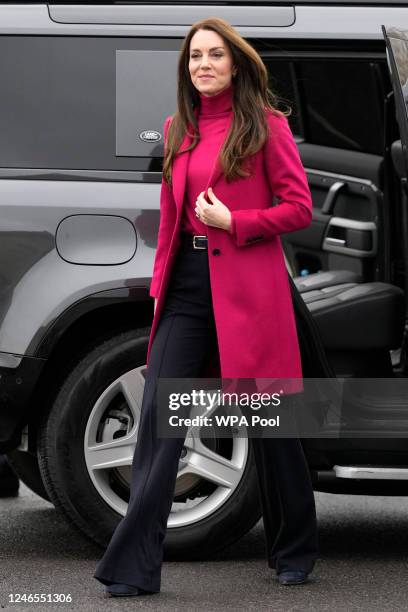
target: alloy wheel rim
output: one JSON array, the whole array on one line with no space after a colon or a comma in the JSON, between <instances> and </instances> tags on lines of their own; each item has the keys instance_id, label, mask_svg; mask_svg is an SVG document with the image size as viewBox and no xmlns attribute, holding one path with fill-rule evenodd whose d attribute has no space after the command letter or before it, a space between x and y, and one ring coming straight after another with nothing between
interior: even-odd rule
<instances>
[{"instance_id":1,"label":"alloy wheel rim","mask_svg":"<svg viewBox=\"0 0 408 612\"><path fill-rule=\"evenodd\" d=\"M95 488L104 501L120 515L125 516L128 505L127 501L133 456L137 438L144 387L146 366L140 366L125 373L112 382L97 399L89 415L84 438L84 453L87 470ZM209 441L201 435L201 428L197 426L189 429L186 436L183 452L180 458L175 492L176 494L168 520L168 529L190 525L204 519L221 508L237 488L242 478L247 461L248 451L248 440L239 427L235 427L235 435L228 440L229 446L226 451L225 446L215 439ZM202 494L203 486L208 494ZM199 495L193 492L202 490ZM184 501L178 501L180 495Z\"/></svg>"}]
</instances>

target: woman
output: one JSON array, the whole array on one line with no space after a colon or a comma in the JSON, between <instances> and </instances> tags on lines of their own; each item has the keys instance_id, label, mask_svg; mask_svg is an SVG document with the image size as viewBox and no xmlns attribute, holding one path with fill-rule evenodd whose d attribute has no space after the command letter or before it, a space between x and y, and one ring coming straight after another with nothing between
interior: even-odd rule
<instances>
[{"instance_id":1,"label":"woman","mask_svg":"<svg viewBox=\"0 0 408 612\"><path fill-rule=\"evenodd\" d=\"M305 173L285 115L274 109L274 96L268 88L267 70L257 52L224 20L210 17L191 26L180 52L178 74L178 112L164 122L165 143L159 236L150 293L155 299L155 312L148 348L148 364L137 443L132 466L131 494L127 514L119 524L94 576L111 596L138 595L160 591L163 546L184 438L158 438L156 434L155 393L158 378L192 378L202 375L217 352L220 376L244 379L278 377L286 382L286 394L302 389L300 356L290 289L279 234L304 228L311 222L311 198ZM305 582L315 563L318 549L315 503L308 467L298 438L259 438L253 440L263 512L269 568L275 568L280 584L299 584ZM274 195L281 203L272 207Z\"/></svg>"}]
</instances>

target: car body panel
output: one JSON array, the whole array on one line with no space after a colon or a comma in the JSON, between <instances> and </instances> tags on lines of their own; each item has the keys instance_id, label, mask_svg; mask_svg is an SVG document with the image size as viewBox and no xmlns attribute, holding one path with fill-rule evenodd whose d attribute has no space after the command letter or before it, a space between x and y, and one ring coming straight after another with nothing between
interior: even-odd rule
<instances>
[{"instance_id":1,"label":"car body panel","mask_svg":"<svg viewBox=\"0 0 408 612\"><path fill-rule=\"evenodd\" d=\"M128 23L117 24L101 23L102 18L98 17L99 23L62 23L55 20L58 16L73 19L73 13L77 12L77 19L90 20L91 11L100 13L101 6L85 7L57 6L50 7L41 3L34 5L0 5L0 34L70 35L93 36L142 36L183 37L188 29L188 25L166 25L166 16L172 21L177 8L165 4L153 6L147 12L145 6L120 7L109 7L112 15L114 10L123 11L123 19L136 21L135 26ZM381 39L381 23L389 23L406 24L408 7L392 4L388 6L370 6L369 10L364 4L340 6L328 2L309 6L295 2L295 20L293 25L275 26L251 26L237 25L238 30L244 37L285 38L289 36L300 39L314 38L319 39ZM269 7L251 6L250 13L257 23L265 16L265 10L269 10L272 20L275 14L284 16L286 24L290 22L287 11L292 15L293 7L285 7L285 13L281 12L283 7L278 3L269 3ZM201 6L180 6L184 24L192 23L202 16ZM221 10L225 18L234 24L234 16L240 8L235 6L212 5L211 9L214 14ZM156 13L162 16L161 24L153 25L151 15ZM260 17L255 17L258 9Z\"/></svg>"},{"instance_id":2,"label":"car body panel","mask_svg":"<svg viewBox=\"0 0 408 612\"><path fill-rule=\"evenodd\" d=\"M7 412L7 426L1 425L0 449L11 440L17 445L18 435L27 422L35 420L37 406L29 401L60 340L83 315L95 314L109 304L130 305L133 325L138 328L141 320L139 306L152 309L152 301L147 296L157 241L162 152L162 141L138 143L139 150L121 149L116 138L115 110L118 91L113 80L101 83L96 80L102 69L93 59L107 53L111 77L117 68L111 50L124 51L163 52L174 59L190 24L210 8L212 13L222 12L252 44L261 48L263 59L288 60L293 57L315 61L320 57L336 61L346 58L364 62L386 62L381 26L385 22L408 30L408 7L405 2L316 2L313 6L299 0L291 6L278 1L256 6L216 5L186 4L179 8L152 2L149 6L98 6L38 4L0 4L0 41L3 59L8 59L10 106L2 133L7 134L6 153L0 160L0 373L5 381L0 416ZM366 281L374 278L380 265L375 252L346 254L322 248L330 218L346 216L359 223L373 223L382 243L387 233L381 178L384 172L382 154L308 143L299 138L298 146L315 200L314 222L309 233L302 232L288 243L294 257L308 250L328 269L343 265L358 269ZM94 259L104 238L110 240L109 225L100 225L94 241L87 245L82 233L73 239L66 236L72 246L69 258L60 256L56 237L65 219L79 215L121 218L133 227L135 251L128 259ZM309 440L305 445L312 467L328 470L336 459L355 461L368 456L379 460L387 454L390 461L406 463L405 440L355 440ZM345 181L354 200L352 209L341 202L339 189L338 210L321 211L331 186ZM162 109L151 123L136 129L162 132ZM77 94L69 80L82 70ZM85 89L86 82L99 96L93 103ZM157 100L171 112L172 102ZM14 66L25 67L23 80ZM183 21L178 23L177 11L182 12ZM115 250L115 242L109 245L110 254ZM123 234L116 232L115 239L119 242ZM17 393L22 380L26 387ZM169 93L175 101L175 88ZM68 78L62 68L68 67Z\"/></svg>"}]
</instances>

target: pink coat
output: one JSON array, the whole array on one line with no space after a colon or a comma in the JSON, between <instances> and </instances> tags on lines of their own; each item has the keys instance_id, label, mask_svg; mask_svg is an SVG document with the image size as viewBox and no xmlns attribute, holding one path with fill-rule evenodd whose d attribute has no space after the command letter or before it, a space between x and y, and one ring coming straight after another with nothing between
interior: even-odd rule
<instances>
[{"instance_id":1,"label":"pink coat","mask_svg":"<svg viewBox=\"0 0 408 612\"><path fill-rule=\"evenodd\" d=\"M216 357L217 370L208 370L221 378L282 379L289 378L298 380L286 381L284 392L295 392L303 389L301 361L291 294L281 243L280 234L307 228L312 218L312 201L306 175L287 118L266 110L271 135L262 149L253 156L254 175L227 183L217 161L208 183L213 189L216 196L230 209L235 229L234 235L223 229L207 226L209 268L219 353ZM179 234L189 152L176 157L173 166L173 188L162 182L160 201L161 213L157 248L150 294L158 300L150 334L147 359L148 364L151 346L165 300L166 290L179 244ZM190 138L185 136L180 149L190 145ZM171 117L167 117L164 128L165 140ZM278 204L272 205L273 196L278 199Z\"/></svg>"}]
</instances>

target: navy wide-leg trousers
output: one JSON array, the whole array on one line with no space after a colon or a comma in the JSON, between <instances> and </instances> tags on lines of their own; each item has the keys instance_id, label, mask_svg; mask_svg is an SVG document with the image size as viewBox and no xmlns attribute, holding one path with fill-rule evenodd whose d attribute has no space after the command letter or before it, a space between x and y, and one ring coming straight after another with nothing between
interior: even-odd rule
<instances>
[{"instance_id":1,"label":"navy wide-leg trousers","mask_svg":"<svg viewBox=\"0 0 408 612\"><path fill-rule=\"evenodd\" d=\"M172 273L164 306L152 345L146 377L137 441L133 459L129 505L126 515L118 525L103 556L97 565L94 577L104 584L125 583L154 593L160 590L164 538L173 500L179 461L185 438L157 438L156 390L158 378L193 378L199 376L210 352L218 348L212 303L207 250L193 250L182 242ZM278 573L286 569L311 571L318 555L318 539L315 502L309 470L300 441L296 438L259 438L249 439L253 446L263 513L268 565Z\"/></svg>"}]
</instances>

